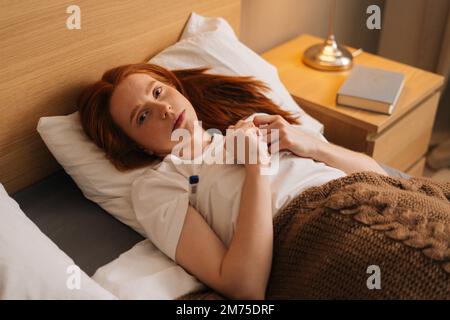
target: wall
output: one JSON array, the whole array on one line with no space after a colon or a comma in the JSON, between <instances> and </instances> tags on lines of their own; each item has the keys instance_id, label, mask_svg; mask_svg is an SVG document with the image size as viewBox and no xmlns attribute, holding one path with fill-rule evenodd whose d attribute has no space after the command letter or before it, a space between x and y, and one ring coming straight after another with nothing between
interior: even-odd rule
<instances>
[{"instance_id":1,"label":"wall","mask_svg":"<svg viewBox=\"0 0 450 320\"><path fill-rule=\"evenodd\" d=\"M379 41L379 54L388 58L420 68L444 75L449 79L450 71L450 0L388 0L385 5L384 16L384 22ZM435 120L434 131L442 133L450 138L450 85L447 84L443 92ZM438 134L437 138L439 139L442 134Z\"/></svg>"},{"instance_id":2,"label":"wall","mask_svg":"<svg viewBox=\"0 0 450 320\"><path fill-rule=\"evenodd\" d=\"M328 27L328 21L330 4L330 0L242 0L241 25L241 40L256 52L261 53L300 34L307 33L326 38ZM379 30L370 30L366 28L366 20L368 16L365 9L372 4L379 5L383 10L384 0L337 0L337 5L335 19L335 33L337 41L341 44L345 44L355 47L362 48L366 51L374 53L377 51L379 35Z\"/></svg>"}]
</instances>

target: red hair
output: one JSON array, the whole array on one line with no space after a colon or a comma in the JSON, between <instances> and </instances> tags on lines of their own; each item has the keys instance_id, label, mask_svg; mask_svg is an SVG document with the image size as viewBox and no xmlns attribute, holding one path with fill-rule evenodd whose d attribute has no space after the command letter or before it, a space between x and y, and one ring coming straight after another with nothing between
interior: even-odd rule
<instances>
[{"instance_id":1,"label":"red hair","mask_svg":"<svg viewBox=\"0 0 450 320\"><path fill-rule=\"evenodd\" d=\"M300 123L297 119L288 112L281 109L262 93L270 90L264 83L248 76L244 77L207 74L208 68L203 68L176 70L171 71L157 65L142 63L119 66L109 70L104 73L101 80L94 83L83 91L78 100L78 106L81 122L85 132L98 146L104 150L109 160L121 171L142 167L154 163L161 159L146 153L115 124L109 110L109 102L115 88L126 76L136 73L142 73L147 74L157 80L175 88L190 101L196 112L197 116L205 130L212 128L218 129L224 134L228 126L234 124L239 120L256 112L281 115L290 123Z\"/></svg>"}]
</instances>

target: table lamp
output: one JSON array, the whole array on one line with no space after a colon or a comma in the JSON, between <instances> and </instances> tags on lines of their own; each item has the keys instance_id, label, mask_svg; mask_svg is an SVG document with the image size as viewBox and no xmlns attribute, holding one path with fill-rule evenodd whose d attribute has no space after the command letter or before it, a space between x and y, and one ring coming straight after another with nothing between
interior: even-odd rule
<instances>
[{"instance_id":1,"label":"table lamp","mask_svg":"<svg viewBox=\"0 0 450 320\"><path fill-rule=\"evenodd\" d=\"M353 56L346 48L339 46L335 40L334 31L334 19L336 4L336 0L332 0L331 5L329 18L328 37L324 43L314 45L305 50L303 57L303 62L310 67L321 70L330 71L340 71L350 69L353 63Z\"/></svg>"}]
</instances>

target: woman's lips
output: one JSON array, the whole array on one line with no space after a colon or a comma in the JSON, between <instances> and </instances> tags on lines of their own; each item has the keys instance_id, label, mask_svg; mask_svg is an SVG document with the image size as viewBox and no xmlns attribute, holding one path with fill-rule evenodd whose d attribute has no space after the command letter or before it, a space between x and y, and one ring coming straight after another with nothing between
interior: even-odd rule
<instances>
[{"instance_id":1,"label":"woman's lips","mask_svg":"<svg viewBox=\"0 0 450 320\"><path fill-rule=\"evenodd\" d=\"M179 115L177 119L174 124L173 130L171 131L173 131L178 128L180 127L184 120L185 114L185 110L183 110Z\"/></svg>"}]
</instances>

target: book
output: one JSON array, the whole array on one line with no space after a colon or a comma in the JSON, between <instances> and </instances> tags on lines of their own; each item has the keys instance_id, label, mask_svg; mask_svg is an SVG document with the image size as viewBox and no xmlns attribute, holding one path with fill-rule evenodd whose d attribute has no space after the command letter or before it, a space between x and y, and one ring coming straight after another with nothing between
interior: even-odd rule
<instances>
[{"instance_id":1,"label":"book","mask_svg":"<svg viewBox=\"0 0 450 320\"><path fill-rule=\"evenodd\" d=\"M390 115L394 111L396 104L404 85L405 79L404 74L377 68L355 65L347 78L338 91L336 99L336 104L358 108Z\"/></svg>"}]
</instances>

